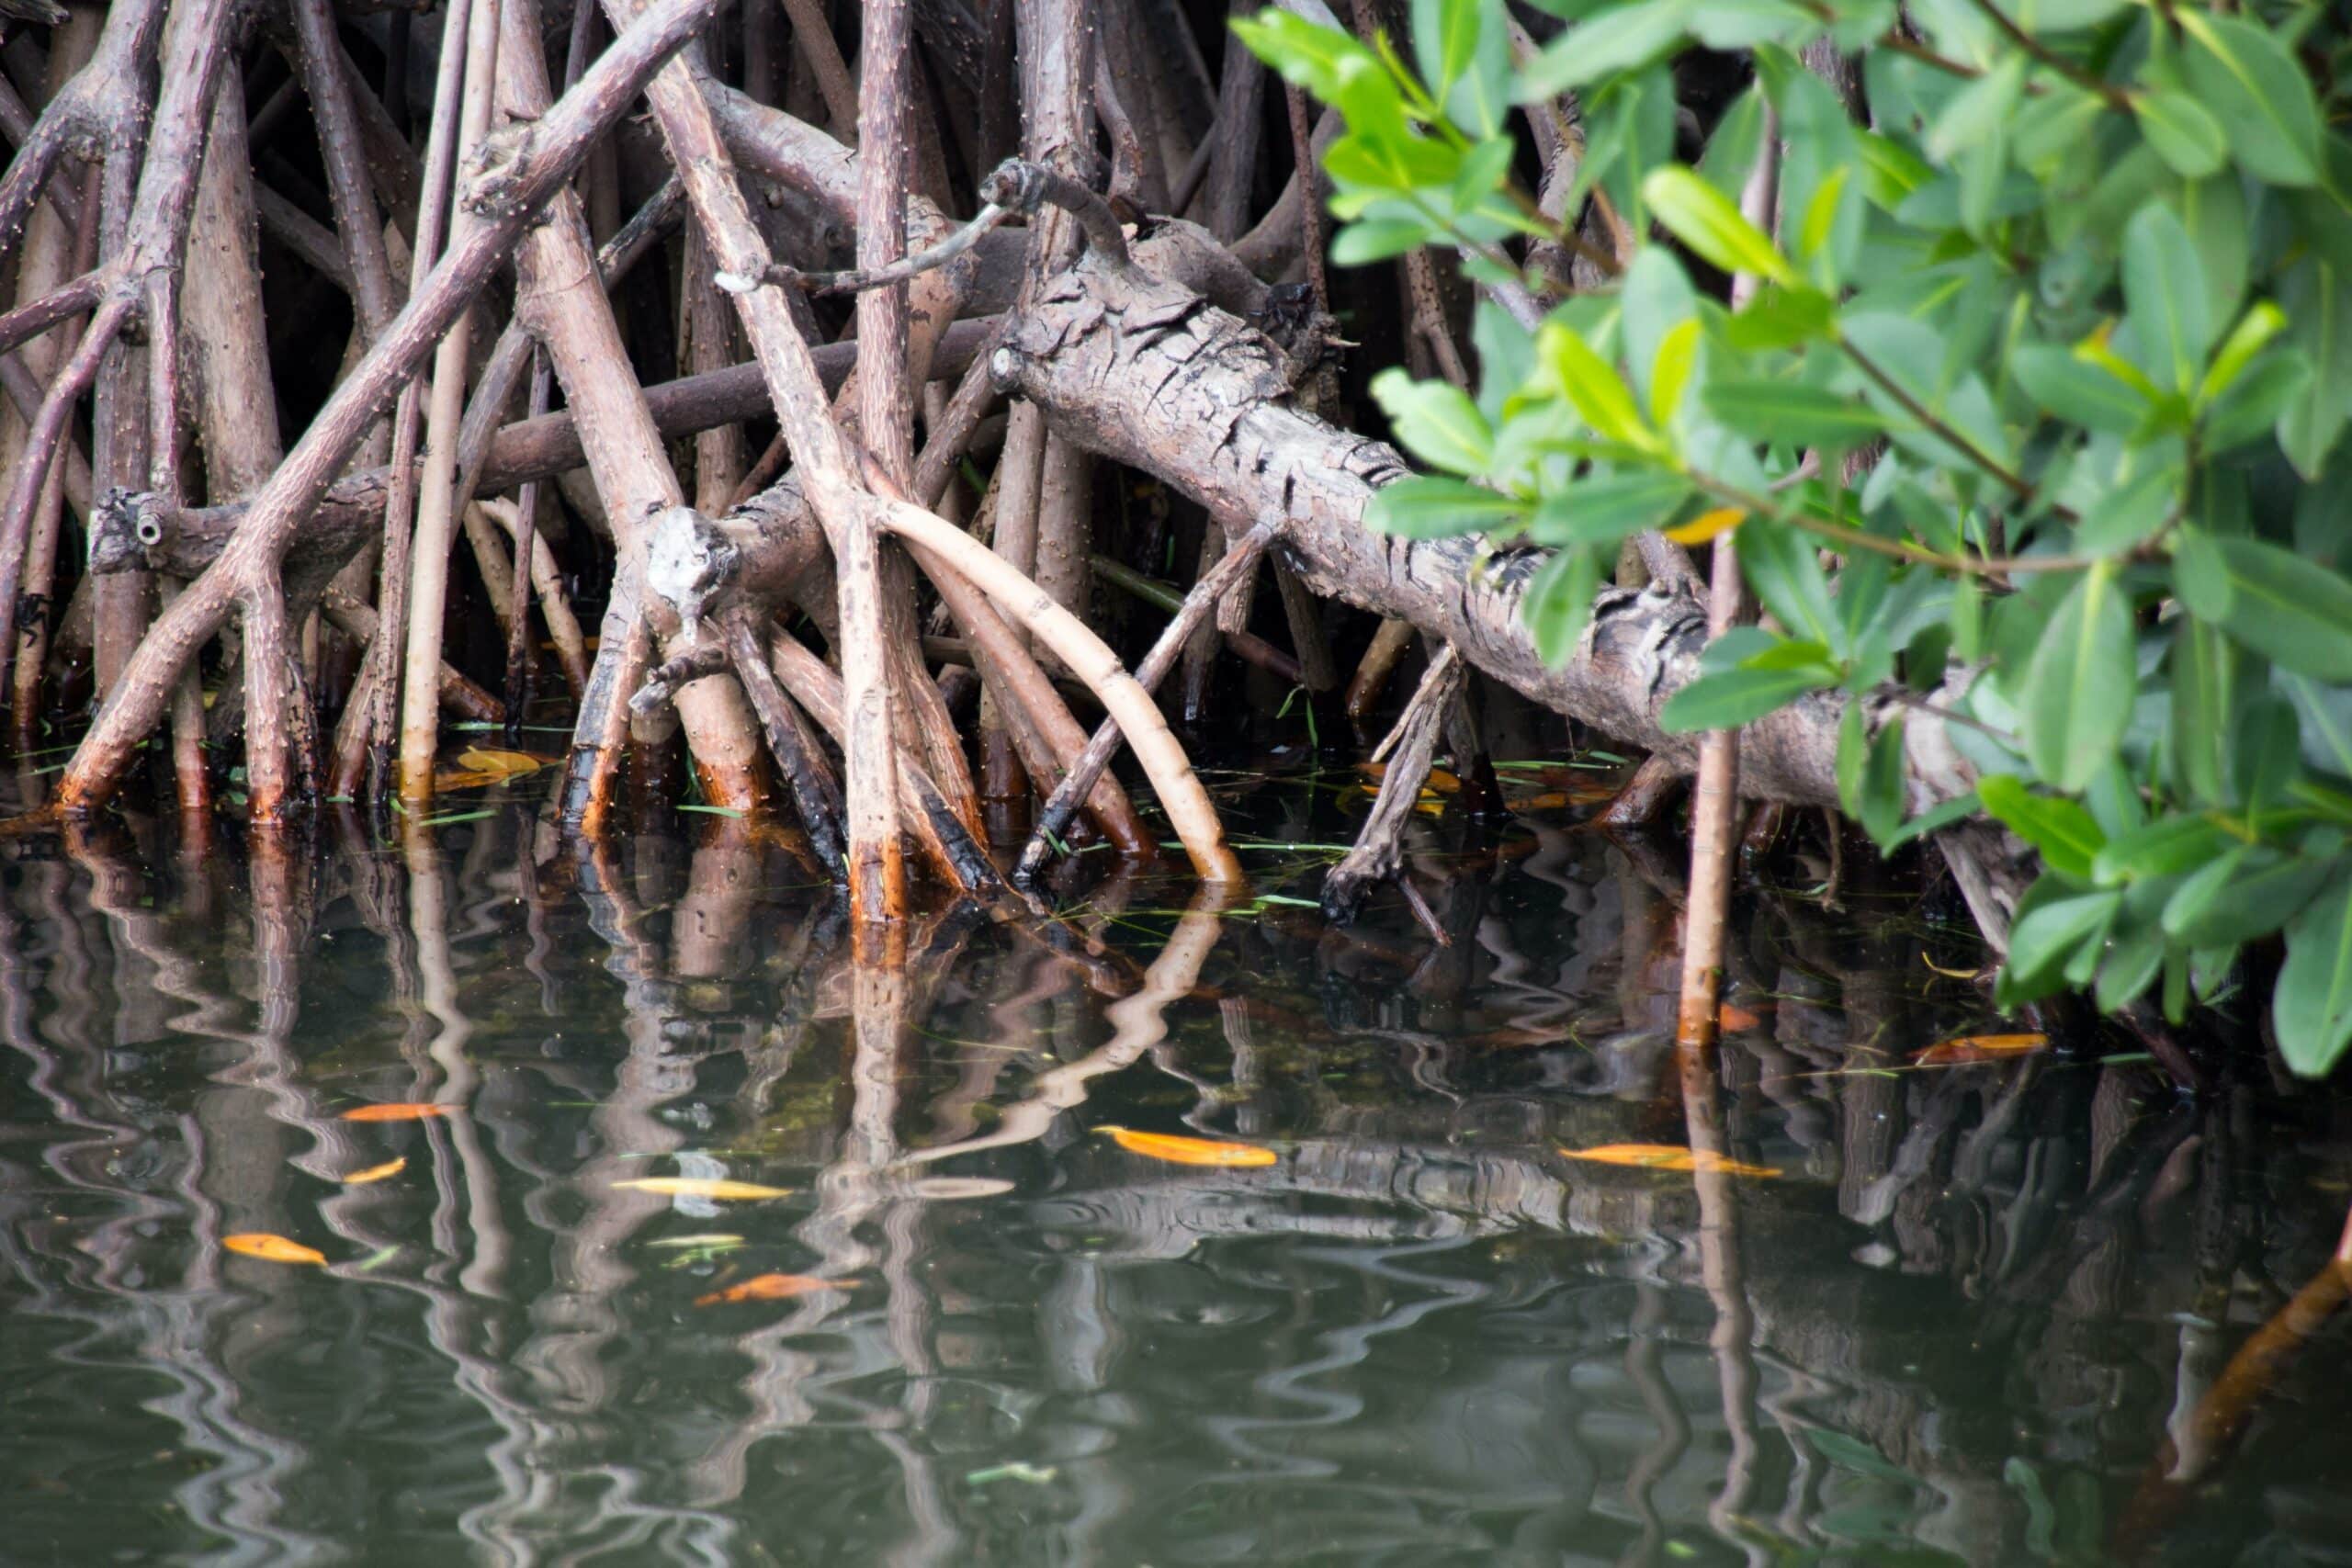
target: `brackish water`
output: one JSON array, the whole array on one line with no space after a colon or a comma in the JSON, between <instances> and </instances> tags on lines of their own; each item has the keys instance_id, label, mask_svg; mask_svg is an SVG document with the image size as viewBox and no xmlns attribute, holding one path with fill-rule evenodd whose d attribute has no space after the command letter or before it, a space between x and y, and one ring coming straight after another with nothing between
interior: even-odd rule
<instances>
[{"instance_id":1,"label":"brackish water","mask_svg":"<svg viewBox=\"0 0 2352 1568\"><path fill-rule=\"evenodd\" d=\"M0 1563L2090 1563L2352 1562L2352 1453L2341 1424L2346 1325L2322 1328L2225 1451L2202 1452L2189 1420L2238 1348L2331 1253L2352 1174L2337 1100L2282 1094L2258 1053L2229 1055L2202 1098L2184 1100L2130 1040L2096 1033L1984 1063L1914 1062L1935 1041L1998 1029L1968 942L1902 896L1850 887L1836 911L1795 886L1742 900L1720 1071L1684 1080L1671 1055L1672 868L1587 830L1558 791L1505 827L1419 822L1415 875L1451 945L1437 946L1390 893L1347 932L1302 907L1366 803L1350 773L1223 788L1268 897L1217 909L1176 877L1110 879L1068 897L1058 926L925 928L902 990L855 984L827 899L789 852L716 816L576 859L504 787L390 845L334 824L293 855L176 851L140 825L8 846L0 917ZM1769 1177L1683 1174L1567 1160L1562 1149L1691 1142L1693 1127ZM1263 1146L1271 1167L1199 1168L1142 1157L1102 1133L1111 1125ZM752 1181L789 1196L727 1202L616 1185L665 1176ZM316 1249L322 1265L232 1255L222 1238L257 1232ZM710 1299L771 1273L834 1282L780 1299ZM2152 1488L2179 1435L2196 1458L2194 1484ZM446 1115L368 1122L345 1111L428 1101Z\"/></svg>"}]
</instances>

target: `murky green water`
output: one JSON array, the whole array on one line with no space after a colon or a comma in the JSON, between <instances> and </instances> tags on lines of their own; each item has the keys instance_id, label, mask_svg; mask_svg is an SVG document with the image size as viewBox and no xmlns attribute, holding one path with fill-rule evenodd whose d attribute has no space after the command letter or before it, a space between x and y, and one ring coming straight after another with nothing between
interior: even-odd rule
<instances>
[{"instance_id":1,"label":"murky green water","mask_svg":"<svg viewBox=\"0 0 2352 1568\"><path fill-rule=\"evenodd\" d=\"M0 913L0 1562L1103 1563L2102 1562L2135 1532L2166 1562L2352 1560L2352 1457L2340 1430L2346 1330L2330 1325L2195 1485L2154 1495L2143 1483L2236 1348L2330 1253L2352 1168L2334 1100L2280 1100L2255 1055L2190 1104L2125 1043L1945 1068L1910 1065L1920 1046L1993 1024L1959 943L1859 894L1845 915L1791 894L1746 905L1720 1080L1685 1085L1665 1043L1674 966L1668 897L1634 859L1555 810L1473 841L1450 822L1429 827L1419 882L1453 944L1437 948L1391 896L1351 932L1283 901L1187 912L1182 882L1118 881L1071 901L1062 927L925 930L902 995L856 991L824 903L789 854L712 817L594 863L559 852L515 803L401 849L333 839L286 864L110 840L15 845ZM1566 1160L1562 1147L1689 1143L1691 1106L1733 1157L1781 1174L1725 1179ZM1286 845L1343 839L1361 804L1328 778L1249 805L1250 831ZM1111 1125L1263 1146L1269 1168L1193 1167L1142 1157L1102 1134ZM616 1185L648 1177L723 1178L792 1190L781 1200L720 1202ZM1311 899L1325 854L1253 851L1275 896ZM222 1238L255 1232L317 1249L326 1266L232 1256ZM836 1282L796 1296L710 1300L777 1273ZM418 1100L449 1110L426 1121L349 1122L355 1107Z\"/></svg>"}]
</instances>

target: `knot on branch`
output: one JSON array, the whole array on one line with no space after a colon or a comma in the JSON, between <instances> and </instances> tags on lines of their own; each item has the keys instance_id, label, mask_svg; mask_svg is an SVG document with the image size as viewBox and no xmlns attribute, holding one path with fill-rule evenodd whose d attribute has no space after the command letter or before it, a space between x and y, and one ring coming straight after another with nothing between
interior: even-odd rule
<instances>
[{"instance_id":1,"label":"knot on branch","mask_svg":"<svg viewBox=\"0 0 2352 1568\"><path fill-rule=\"evenodd\" d=\"M1033 216L1048 205L1070 212L1082 227L1090 250L1113 267L1126 268L1131 259L1121 225L1105 200L1082 182L1036 163L1014 157L1004 161L982 179L977 192L988 204Z\"/></svg>"},{"instance_id":2,"label":"knot on branch","mask_svg":"<svg viewBox=\"0 0 2352 1568\"><path fill-rule=\"evenodd\" d=\"M694 647L649 671L643 684L628 700L629 710L637 719L649 718L675 699L677 692L685 684L725 671L729 662L727 651L715 640Z\"/></svg>"},{"instance_id":3,"label":"knot on branch","mask_svg":"<svg viewBox=\"0 0 2352 1568\"><path fill-rule=\"evenodd\" d=\"M476 147L468 160L467 185L461 199L466 209L492 220L513 216L523 209L526 180L533 149L535 128L533 122L514 121L490 132Z\"/></svg>"},{"instance_id":4,"label":"knot on branch","mask_svg":"<svg viewBox=\"0 0 2352 1568\"><path fill-rule=\"evenodd\" d=\"M118 487L107 491L97 503L91 519L87 565L93 573L103 575L141 570L148 564L147 550L164 542L168 514L167 502L157 494Z\"/></svg>"},{"instance_id":5,"label":"knot on branch","mask_svg":"<svg viewBox=\"0 0 2352 1568\"><path fill-rule=\"evenodd\" d=\"M701 621L709 604L734 577L741 565L741 552L707 520L689 507L675 505L656 515L649 536L646 582L649 590L675 607L689 640L698 637Z\"/></svg>"}]
</instances>

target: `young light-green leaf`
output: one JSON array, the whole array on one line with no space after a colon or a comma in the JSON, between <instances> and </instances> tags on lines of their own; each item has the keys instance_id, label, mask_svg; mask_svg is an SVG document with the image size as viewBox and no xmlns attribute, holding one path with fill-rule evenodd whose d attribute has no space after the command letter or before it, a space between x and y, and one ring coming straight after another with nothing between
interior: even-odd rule
<instances>
[{"instance_id":1,"label":"young light-green leaf","mask_svg":"<svg viewBox=\"0 0 2352 1568\"><path fill-rule=\"evenodd\" d=\"M1653 170L1642 185L1643 198L1657 220L1688 248L1724 272L1749 274L1769 281L1788 285L1799 281L1791 265L1763 232L1745 217L1729 198L1686 166L1671 164Z\"/></svg>"},{"instance_id":2,"label":"young light-green leaf","mask_svg":"<svg viewBox=\"0 0 2352 1568\"><path fill-rule=\"evenodd\" d=\"M1558 320L1545 322L1537 335L1538 358L1550 367L1566 399L1600 437L1637 450L1656 451L1659 444L1644 421L1631 391L1613 366L1603 360L1574 329Z\"/></svg>"},{"instance_id":3,"label":"young light-green leaf","mask_svg":"<svg viewBox=\"0 0 2352 1568\"><path fill-rule=\"evenodd\" d=\"M1461 475L1482 475L1493 453L1493 431L1465 392L1437 380L1417 381L1401 369L1393 367L1372 378L1370 390L1392 423L1398 440L1417 457L1435 468Z\"/></svg>"}]
</instances>

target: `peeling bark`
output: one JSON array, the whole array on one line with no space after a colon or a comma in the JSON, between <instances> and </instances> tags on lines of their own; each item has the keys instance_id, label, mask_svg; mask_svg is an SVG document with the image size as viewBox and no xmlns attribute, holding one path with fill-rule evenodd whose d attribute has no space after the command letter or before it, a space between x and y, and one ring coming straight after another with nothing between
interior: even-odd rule
<instances>
[{"instance_id":1,"label":"peeling bark","mask_svg":"<svg viewBox=\"0 0 2352 1568\"><path fill-rule=\"evenodd\" d=\"M1671 694L1694 678L1706 637L1704 608L1679 592L1603 591L1574 657L1557 669L1543 663L1517 608L1544 556L1525 550L1482 562L1476 539L1410 542L1376 534L1362 521L1373 491L1409 472L1394 447L1331 426L1295 406L1287 356L1261 333L1189 289L1153 276L1159 243L1145 241L1135 271L1114 272L1087 258L1057 276L1007 327L990 366L1001 389L1037 403L1057 432L1100 454L1158 476L1209 509L1230 534L1270 515L1286 519L1279 550L1312 592L1408 623L1454 644L1471 664L1537 702L1687 771L1696 766L1697 737L1665 733L1657 716ZM1754 796L1834 807L1836 739L1843 699L1817 693L1768 716L1744 732L1741 789ZM1905 728L1913 807L1918 809L1966 792L1973 781L1932 714L1913 713Z\"/></svg>"}]
</instances>

